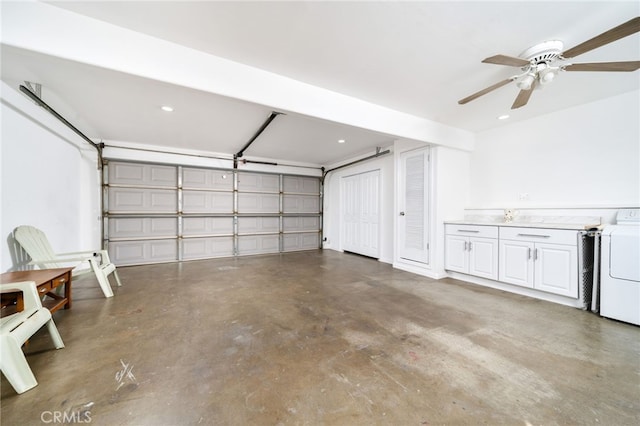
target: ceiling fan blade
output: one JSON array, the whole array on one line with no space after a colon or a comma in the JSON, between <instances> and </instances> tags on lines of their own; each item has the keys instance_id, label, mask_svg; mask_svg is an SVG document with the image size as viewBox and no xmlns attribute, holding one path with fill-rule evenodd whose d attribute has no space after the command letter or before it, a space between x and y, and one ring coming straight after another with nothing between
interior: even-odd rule
<instances>
[{"instance_id":1,"label":"ceiling fan blade","mask_svg":"<svg viewBox=\"0 0 640 426\"><path fill-rule=\"evenodd\" d=\"M602 46L640 31L640 17L636 17L628 21L599 35L576 46L566 51L561 55L565 58L571 58Z\"/></svg>"},{"instance_id":2,"label":"ceiling fan blade","mask_svg":"<svg viewBox=\"0 0 640 426\"><path fill-rule=\"evenodd\" d=\"M513 78L508 79L504 80L486 88L467 97L457 102L461 105L465 104L479 97L484 95L505 85L509 83L515 79Z\"/></svg>"},{"instance_id":3,"label":"ceiling fan blade","mask_svg":"<svg viewBox=\"0 0 640 426\"><path fill-rule=\"evenodd\" d=\"M534 81L531 86L532 87L528 90L521 90L515 100L511 108L512 109L516 109L526 105L528 102L534 90L536 85L536 81Z\"/></svg>"},{"instance_id":4,"label":"ceiling fan blade","mask_svg":"<svg viewBox=\"0 0 640 426\"><path fill-rule=\"evenodd\" d=\"M613 62L591 63L586 63L574 64L564 67L564 70L569 71L597 71L628 72L635 71L640 69L640 61L629 61L627 62Z\"/></svg>"},{"instance_id":5,"label":"ceiling fan blade","mask_svg":"<svg viewBox=\"0 0 640 426\"><path fill-rule=\"evenodd\" d=\"M481 63L488 63L502 65L512 66L517 67L521 67L529 65L530 61L519 58L503 55L494 55L494 56L486 58Z\"/></svg>"}]
</instances>

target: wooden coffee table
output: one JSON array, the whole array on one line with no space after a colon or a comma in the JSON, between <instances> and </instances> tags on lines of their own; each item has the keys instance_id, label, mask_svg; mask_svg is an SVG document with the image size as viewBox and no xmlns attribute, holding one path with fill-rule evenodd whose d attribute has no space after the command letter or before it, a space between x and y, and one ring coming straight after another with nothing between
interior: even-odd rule
<instances>
[{"instance_id":1,"label":"wooden coffee table","mask_svg":"<svg viewBox=\"0 0 640 426\"><path fill-rule=\"evenodd\" d=\"M61 308L70 309L72 304L72 299L71 284L73 267L62 268L9 272L0 274L0 284L4 284L27 281L35 281L38 292L41 296L48 296L42 303L52 313ZM20 311L23 309L21 292L2 293L2 315L4 316L16 311ZM53 291L64 284L64 295L59 295Z\"/></svg>"}]
</instances>

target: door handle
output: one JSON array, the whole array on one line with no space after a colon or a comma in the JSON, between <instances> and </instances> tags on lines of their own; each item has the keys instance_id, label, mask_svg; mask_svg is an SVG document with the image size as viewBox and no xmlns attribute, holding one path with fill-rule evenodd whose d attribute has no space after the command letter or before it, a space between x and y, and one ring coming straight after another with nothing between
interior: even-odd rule
<instances>
[{"instance_id":1,"label":"door handle","mask_svg":"<svg viewBox=\"0 0 640 426\"><path fill-rule=\"evenodd\" d=\"M400 212L399 215L401 216L405 216L405 212Z\"/></svg>"}]
</instances>

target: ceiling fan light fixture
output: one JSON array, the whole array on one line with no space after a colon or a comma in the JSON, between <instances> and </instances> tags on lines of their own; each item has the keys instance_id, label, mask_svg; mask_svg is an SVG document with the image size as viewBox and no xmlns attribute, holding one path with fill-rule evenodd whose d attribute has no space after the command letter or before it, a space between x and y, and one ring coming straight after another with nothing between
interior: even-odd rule
<instances>
[{"instance_id":1,"label":"ceiling fan light fixture","mask_svg":"<svg viewBox=\"0 0 640 426\"><path fill-rule=\"evenodd\" d=\"M522 90L530 90L535 80L535 74L533 73L528 73L516 83L517 87Z\"/></svg>"},{"instance_id":2,"label":"ceiling fan light fixture","mask_svg":"<svg viewBox=\"0 0 640 426\"><path fill-rule=\"evenodd\" d=\"M512 110L520 108L527 104L535 88L541 88L552 82L560 71L597 71L632 72L640 70L640 61L627 61L584 63L566 63L567 59L580 55L636 33L640 32L640 15L630 20L598 35L568 50L564 50L564 43L559 40L551 40L543 42L529 48L516 57L499 54L483 59L483 63L502 65L521 68L522 73L492 85L458 101L462 105L515 81L518 88L521 89L511 107Z\"/></svg>"},{"instance_id":3,"label":"ceiling fan light fixture","mask_svg":"<svg viewBox=\"0 0 640 426\"><path fill-rule=\"evenodd\" d=\"M547 66L538 72L538 77L541 84L544 85L552 82L554 79L558 70L557 68Z\"/></svg>"}]
</instances>

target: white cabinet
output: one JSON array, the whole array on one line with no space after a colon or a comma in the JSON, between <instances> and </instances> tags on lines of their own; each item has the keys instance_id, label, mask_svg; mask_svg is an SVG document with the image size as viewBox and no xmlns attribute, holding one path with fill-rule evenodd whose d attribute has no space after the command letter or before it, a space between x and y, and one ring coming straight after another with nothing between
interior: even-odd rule
<instances>
[{"instance_id":1,"label":"white cabinet","mask_svg":"<svg viewBox=\"0 0 640 426\"><path fill-rule=\"evenodd\" d=\"M464 225L445 225L445 236L445 269L448 270L496 280L498 279L498 228L494 226Z\"/></svg>"},{"instance_id":2,"label":"white cabinet","mask_svg":"<svg viewBox=\"0 0 640 426\"><path fill-rule=\"evenodd\" d=\"M577 271L578 267L577 256L577 245L561 245L537 243L534 252L535 265L534 272L534 288L544 291L571 297L578 297L578 290Z\"/></svg>"},{"instance_id":3,"label":"white cabinet","mask_svg":"<svg viewBox=\"0 0 640 426\"><path fill-rule=\"evenodd\" d=\"M533 273L532 252L534 248L534 244L528 242L504 240L500 239L499 261L500 265L499 272L499 280L505 282L526 287L533 288Z\"/></svg>"},{"instance_id":4,"label":"white cabinet","mask_svg":"<svg viewBox=\"0 0 640 426\"><path fill-rule=\"evenodd\" d=\"M577 271L578 267L577 254L577 231L532 228L500 227L499 274L499 281L570 297L578 298L578 288Z\"/></svg>"}]
</instances>

